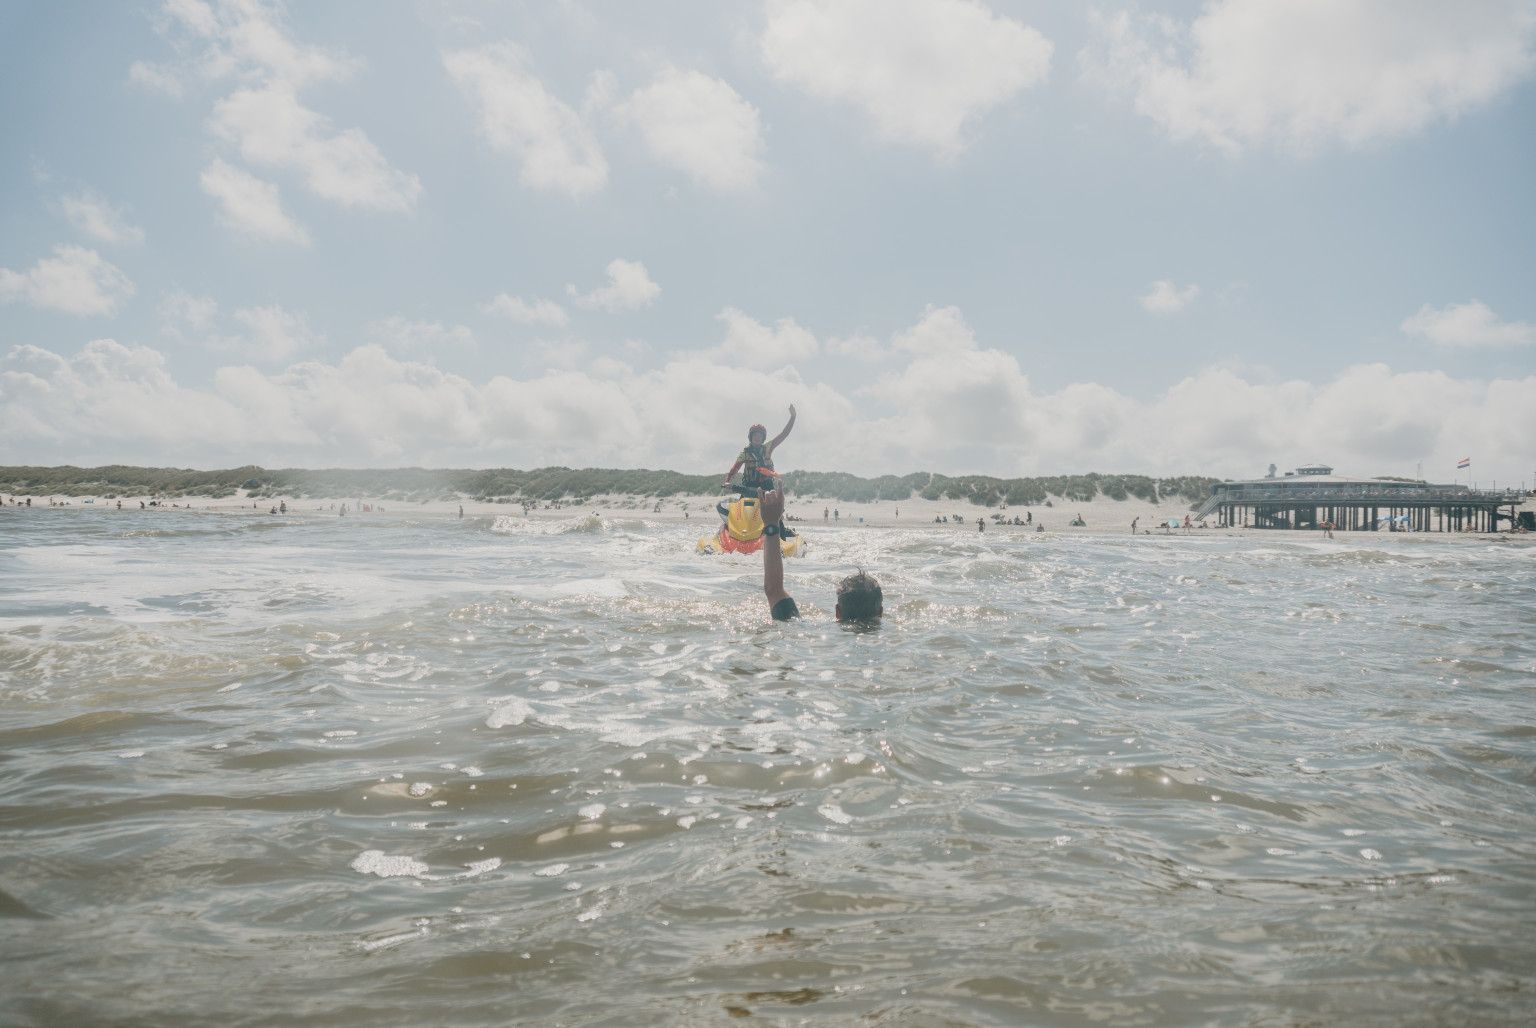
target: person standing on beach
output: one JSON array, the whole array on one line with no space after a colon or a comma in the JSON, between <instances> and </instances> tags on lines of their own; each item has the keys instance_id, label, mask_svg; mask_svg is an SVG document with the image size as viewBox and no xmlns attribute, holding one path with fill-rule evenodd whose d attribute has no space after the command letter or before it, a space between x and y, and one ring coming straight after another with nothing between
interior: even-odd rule
<instances>
[{"instance_id":1,"label":"person standing on beach","mask_svg":"<svg viewBox=\"0 0 1536 1028\"><path fill-rule=\"evenodd\" d=\"M764 578L763 585L772 618L777 621L787 621L801 616L797 604L784 588L781 538L777 528L784 516L784 494L781 486L778 490L759 492L760 511L765 525L763 555ZM878 581L861 570L844 578L838 585L834 616L839 622L876 624L883 615L883 594Z\"/></svg>"},{"instance_id":2,"label":"person standing on beach","mask_svg":"<svg viewBox=\"0 0 1536 1028\"><path fill-rule=\"evenodd\" d=\"M1139 515L1132 520L1130 527L1130 534L1135 535L1136 533L1139 520Z\"/></svg>"}]
</instances>

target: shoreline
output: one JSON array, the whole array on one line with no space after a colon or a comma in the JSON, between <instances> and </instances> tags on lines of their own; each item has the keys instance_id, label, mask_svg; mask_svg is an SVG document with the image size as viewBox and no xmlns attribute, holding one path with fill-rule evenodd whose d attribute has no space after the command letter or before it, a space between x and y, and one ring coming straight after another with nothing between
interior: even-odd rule
<instances>
[{"instance_id":1,"label":"shoreline","mask_svg":"<svg viewBox=\"0 0 1536 1028\"><path fill-rule=\"evenodd\" d=\"M1053 497L1045 504L990 509L961 501L912 499L900 501L845 502L813 496L790 496L787 513L790 524L813 534L819 530L904 529L986 537L1027 535L1032 538L1130 536L1133 518L1137 523L1136 537L1327 539L1323 530L1202 526L1197 521L1191 529L1163 527L1170 518L1181 521L1191 507L1177 501L1155 504L1139 499L1116 500L1101 497L1082 502ZM547 520L595 515L707 526L702 532L716 524L715 497L670 498L656 502L626 495L605 495L585 501L551 501L525 509L517 503L435 500L411 503L372 500L368 497L177 497L161 507L145 508L160 513L205 513L274 516L271 511L286 502L288 517L337 517L344 503L350 517L458 520L461 505L464 519L494 520L498 516ZM70 496L49 506L49 498L33 496L32 508L13 507L7 495L1 511L28 510L116 511L139 511L139 502L150 503L150 497ZM1503 530L1495 532L1334 531L1334 540L1359 540L1368 538L1536 541L1536 534ZM1026 526L995 522L993 517L1031 519ZM1536 509L1536 501L1527 498L1521 509ZM1069 522L1079 515L1085 524L1076 527Z\"/></svg>"}]
</instances>

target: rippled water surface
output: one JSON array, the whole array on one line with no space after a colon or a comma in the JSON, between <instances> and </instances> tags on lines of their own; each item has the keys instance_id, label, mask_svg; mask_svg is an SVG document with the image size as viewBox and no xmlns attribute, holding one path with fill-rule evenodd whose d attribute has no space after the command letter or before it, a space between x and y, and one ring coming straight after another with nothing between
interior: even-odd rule
<instances>
[{"instance_id":1,"label":"rippled water surface","mask_svg":"<svg viewBox=\"0 0 1536 1028\"><path fill-rule=\"evenodd\" d=\"M810 527L811 554L787 569L804 621L768 622L758 559L693 556L694 523L573 517L569 521L384 519L33 510L0 511L0 1023L195 1024L1023 1024L1531 1023L1536 996L1536 548L1486 541L1376 537L1061 537ZM884 582L888 619L878 631L845 631L830 619L834 584L859 564Z\"/></svg>"}]
</instances>

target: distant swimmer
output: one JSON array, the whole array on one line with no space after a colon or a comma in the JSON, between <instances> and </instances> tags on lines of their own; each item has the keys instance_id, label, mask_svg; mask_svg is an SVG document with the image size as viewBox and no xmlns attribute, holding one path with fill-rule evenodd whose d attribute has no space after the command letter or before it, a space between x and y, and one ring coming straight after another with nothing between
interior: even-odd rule
<instances>
[{"instance_id":1,"label":"distant swimmer","mask_svg":"<svg viewBox=\"0 0 1536 1028\"><path fill-rule=\"evenodd\" d=\"M765 544L763 549L764 591L773 620L786 621L801 616L796 603L784 588L781 540L778 528L784 517L784 494L782 488L760 493L759 504L764 524ZM843 623L877 624L883 615L883 597L880 585L876 579L861 570L842 579L838 586L834 613L837 620Z\"/></svg>"}]
</instances>

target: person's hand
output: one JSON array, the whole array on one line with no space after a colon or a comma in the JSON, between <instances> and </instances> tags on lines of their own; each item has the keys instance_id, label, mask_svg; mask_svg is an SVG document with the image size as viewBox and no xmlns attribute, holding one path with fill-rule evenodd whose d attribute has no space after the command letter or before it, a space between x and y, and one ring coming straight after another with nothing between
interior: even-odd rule
<instances>
[{"instance_id":1,"label":"person's hand","mask_svg":"<svg viewBox=\"0 0 1536 1028\"><path fill-rule=\"evenodd\" d=\"M784 496L782 488L772 491L759 490L759 513L765 525L776 524L782 520L784 509Z\"/></svg>"},{"instance_id":2,"label":"person's hand","mask_svg":"<svg viewBox=\"0 0 1536 1028\"><path fill-rule=\"evenodd\" d=\"M796 416L796 409L794 404L790 404L788 409L790 414L792 418Z\"/></svg>"}]
</instances>

